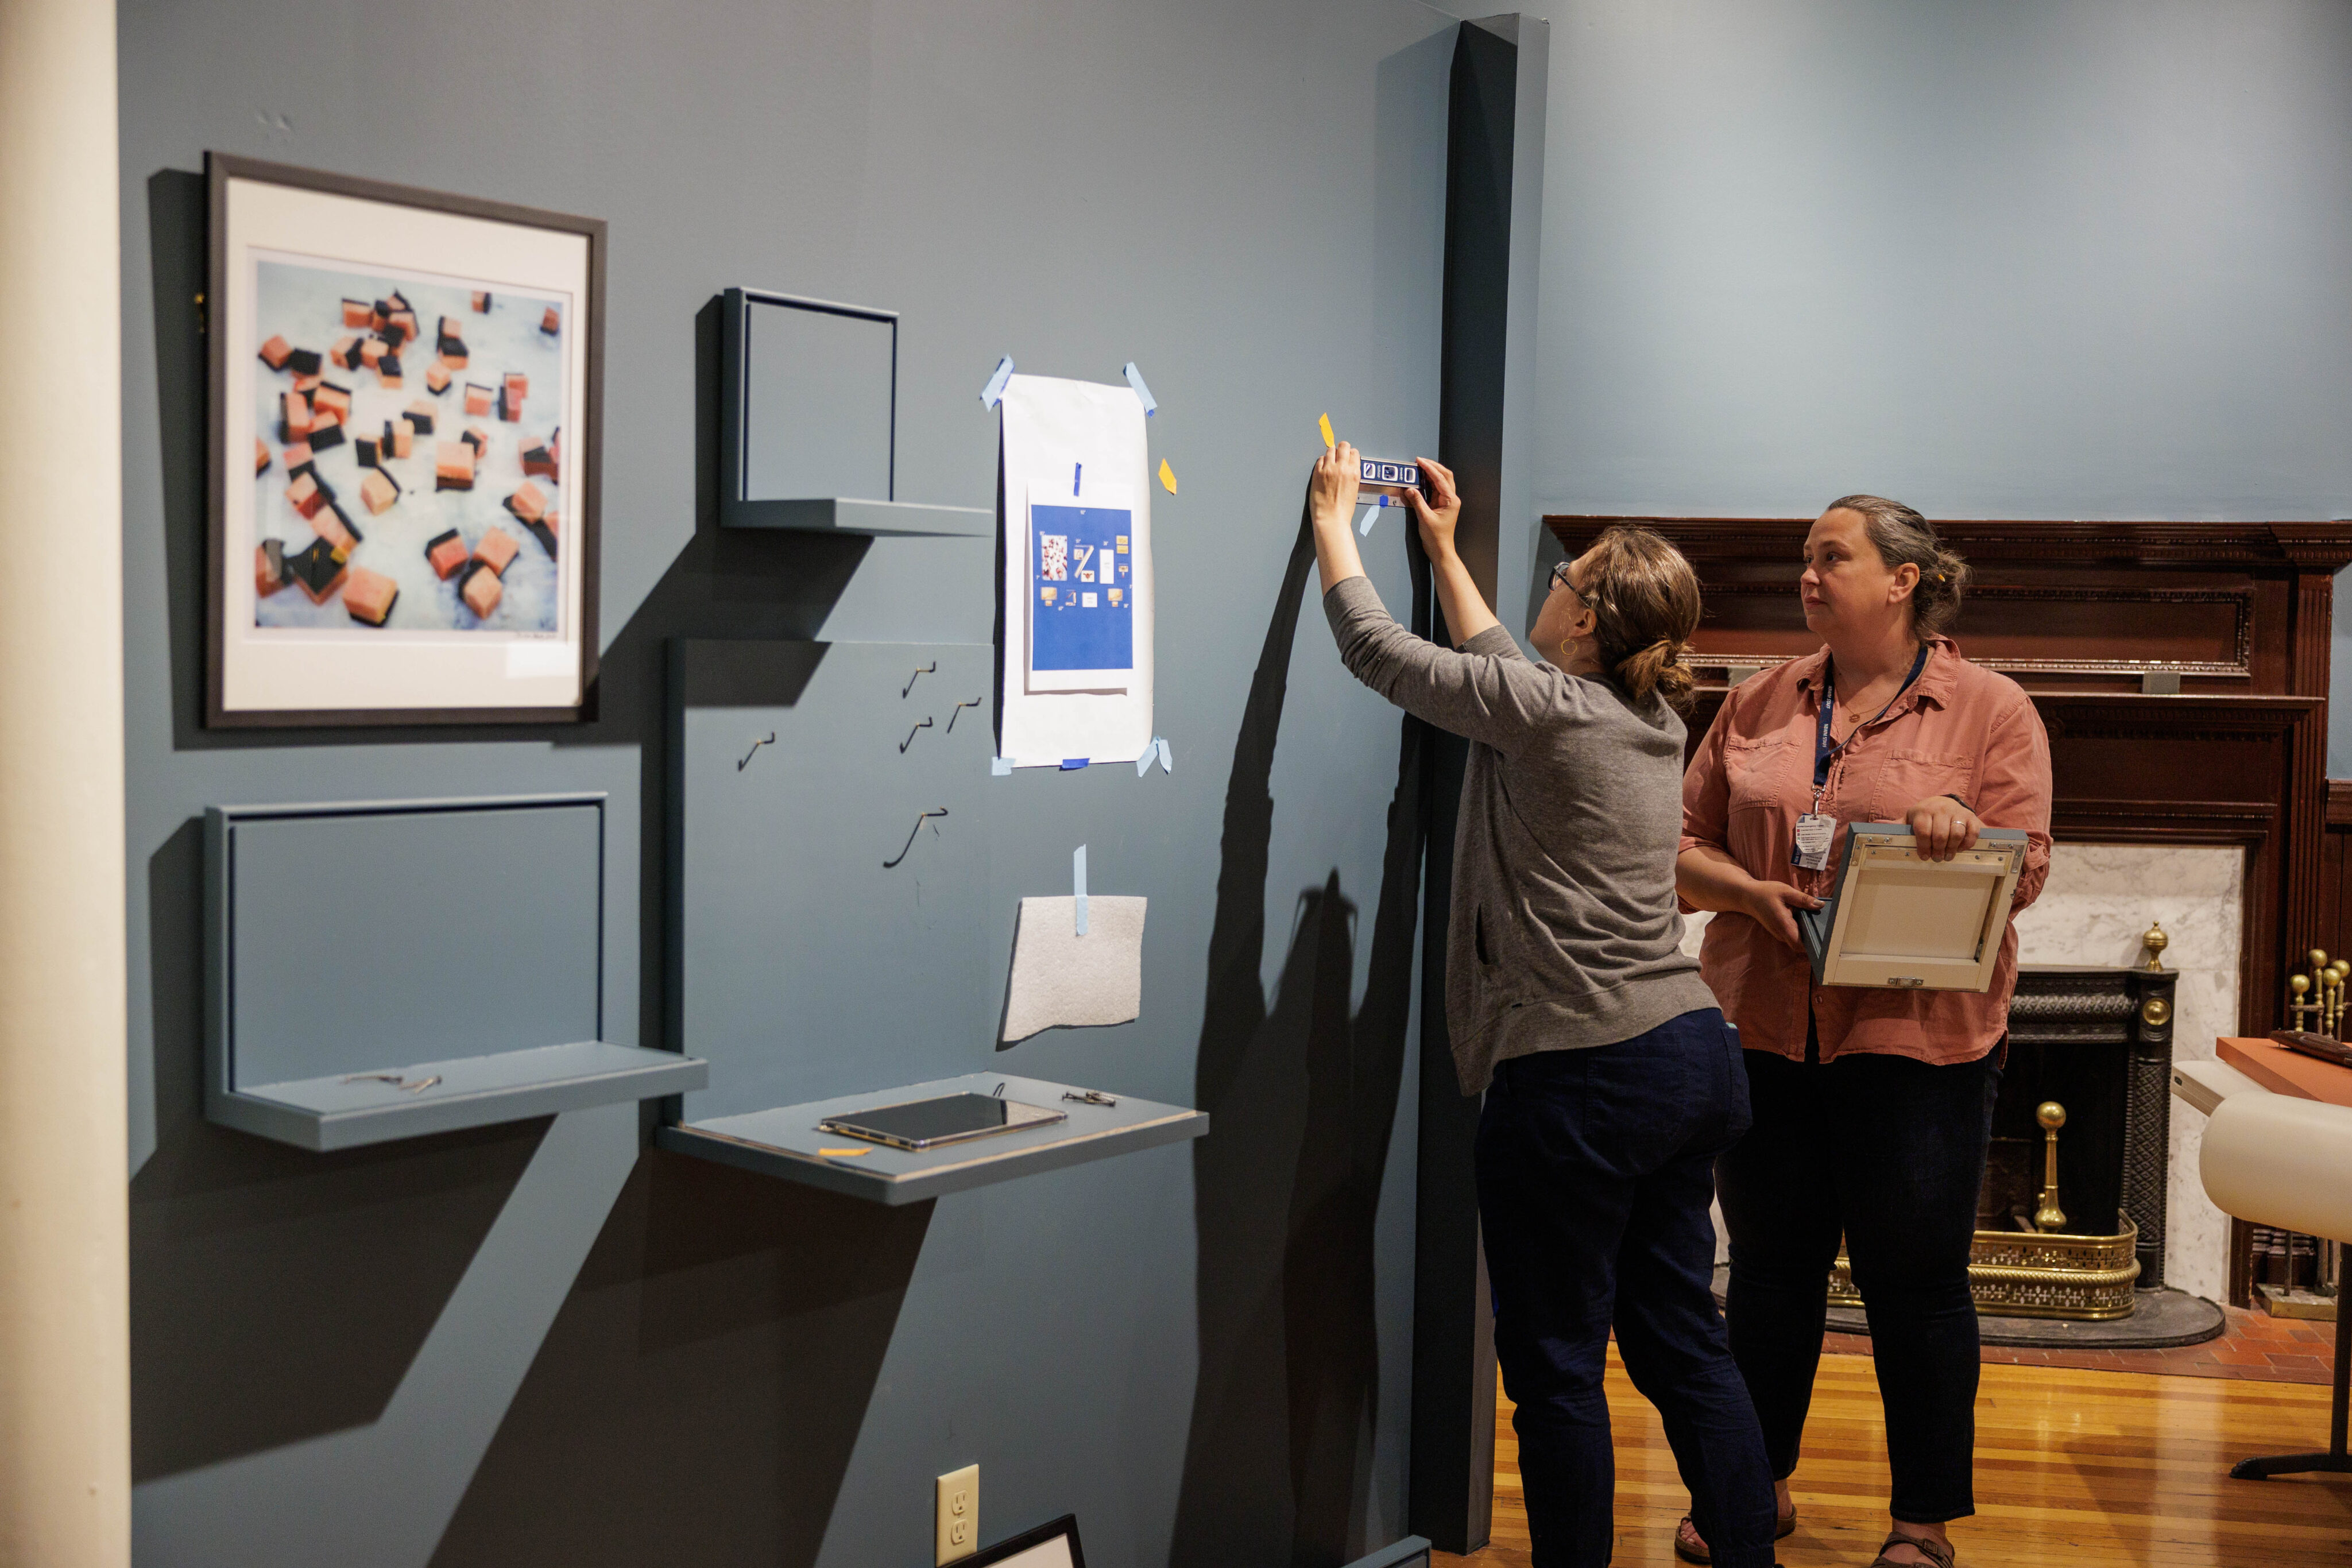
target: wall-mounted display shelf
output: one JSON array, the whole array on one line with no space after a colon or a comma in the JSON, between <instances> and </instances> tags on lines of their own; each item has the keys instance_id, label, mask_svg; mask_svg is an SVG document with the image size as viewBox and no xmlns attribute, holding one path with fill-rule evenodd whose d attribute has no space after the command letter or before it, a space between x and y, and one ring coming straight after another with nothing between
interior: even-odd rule
<instances>
[{"instance_id":1,"label":"wall-mounted display shelf","mask_svg":"<svg viewBox=\"0 0 2352 1568\"><path fill-rule=\"evenodd\" d=\"M725 526L880 537L938 537L993 538L996 519L992 510L843 497L814 499L740 501L724 514Z\"/></svg>"},{"instance_id":2,"label":"wall-mounted display shelf","mask_svg":"<svg viewBox=\"0 0 2352 1568\"><path fill-rule=\"evenodd\" d=\"M598 793L494 799L222 807L207 810L207 1017L205 1111L210 1121L310 1150L327 1151L701 1089L709 1076L704 1061L604 1040L604 797Z\"/></svg>"},{"instance_id":3,"label":"wall-mounted display shelf","mask_svg":"<svg viewBox=\"0 0 2352 1568\"><path fill-rule=\"evenodd\" d=\"M896 312L746 288L730 288L723 295L720 433L720 526L890 537L993 537L993 510L904 503L895 497Z\"/></svg>"},{"instance_id":4,"label":"wall-mounted display shelf","mask_svg":"<svg viewBox=\"0 0 2352 1568\"><path fill-rule=\"evenodd\" d=\"M992 886L992 649L988 644L678 640L670 646L669 1038L713 1061L713 1087L686 1097L675 1123L656 1132L660 1147L887 1204L899 1204L1203 1134L1209 1117L1186 1108L1121 1096L1114 1105L1063 1099L1071 1085L963 1069L992 1051L1002 1014L1014 895ZM1067 1114L1066 1120L917 1153L817 1130L824 1116L956 1092L993 1093Z\"/></svg>"},{"instance_id":5,"label":"wall-mounted display shelf","mask_svg":"<svg viewBox=\"0 0 2352 1568\"><path fill-rule=\"evenodd\" d=\"M980 1073L658 1128L655 1141L666 1149L888 1205L908 1204L1013 1178L1203 1136L1211 1120L1203 1112L1120 1095L1109 1105L1063 1097L1087 1092L1066 1084L996 1073ZM1065 1121L924 1150L905 1150L820 1130L822 1119L889 1104L959 1093L1000 1094L1004 1099L1066 1113Z\"/></svg>"}]
</instances>

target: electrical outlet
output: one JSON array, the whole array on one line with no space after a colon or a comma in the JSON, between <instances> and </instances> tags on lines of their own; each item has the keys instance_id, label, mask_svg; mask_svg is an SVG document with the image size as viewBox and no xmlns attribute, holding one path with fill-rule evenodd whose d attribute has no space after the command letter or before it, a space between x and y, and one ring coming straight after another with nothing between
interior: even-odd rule
<instances>
[{"instance_id":1,"label":"electrical outlet","mask_svg":"<svg viewBox=\"0 0 2352 1568\"><path fill-rule=\"evenodd\" d=\"M976 1464L937 1478L935 1564L944 1565L972 1554L978 1550L978 1514L977 1500L979 1468Z\"/></svg>"}]
</instances>

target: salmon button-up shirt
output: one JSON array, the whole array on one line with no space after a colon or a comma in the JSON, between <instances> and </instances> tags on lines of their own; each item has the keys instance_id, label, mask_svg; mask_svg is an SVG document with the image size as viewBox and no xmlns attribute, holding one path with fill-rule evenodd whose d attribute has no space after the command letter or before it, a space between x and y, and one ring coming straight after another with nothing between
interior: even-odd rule
<instances>
[{"instance_id":1,"label":"salmon button-up shirt","mask_svg":"<svg viewBox=\"0 0 2352 1568\"><path fill-rule=\"evenodd\" d=\"M2038 897L2049 871L2052 773L2047 735L2031 699L2012 679L1965 661L1950 638L1937 637L1922 675L1881 717L1861 727L1832 763L1819 809L1839 823L1826 869L1810 872L1790 863L1796 819L1813 808L1818 704L1828 650L1760 674L1733 688L1685 770L1682 850L1706 845L1727 852L1751 875L1827 898L1852 822L1902 822L1918 801L1948 793L1958 797L1987 826L2027 831L2026 862L2012 896L2011 914ZM1702 945L1701 974L1748 1047L1804 1059L1810 1012L1818 1028L1821 1061L1853 1052L1902 1055L1940 1065L1986 1055L2002 1039L2016 978L2018 938L2013 924L2005 929L1991 982L1986 993L1813 986L1809 960L1746 915L1724 913L1709 922Z\"/></svg>"}]
</instances>

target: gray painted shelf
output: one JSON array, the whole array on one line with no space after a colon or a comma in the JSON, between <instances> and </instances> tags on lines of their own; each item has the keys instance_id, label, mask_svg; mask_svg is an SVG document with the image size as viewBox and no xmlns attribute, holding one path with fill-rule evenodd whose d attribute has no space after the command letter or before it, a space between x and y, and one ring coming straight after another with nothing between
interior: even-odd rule
<instances>
[{"instance_id":1,"label":"gray painted shelf","mask_svg":"<svg viewBox=\"0 0 2352 1568\"><path fill-rule=\"evenodd\" d=\"M216 1095L210 1109L215 1121L320 1153L604 1104L681 1093L707 1087L708 1063L672 1052L592 1040L385 1069L414 1083L437 1077L441 1082L414 1091L377 1079L341 1074L243 1087Z\"/></svg>"},{"instance_id":2,"label":"gray painted shelf","mask_svg":"<svg viewBox=\"0 0 2352 1568\"><path fill-rule=\"evenodd\" d=\"M207 810L207 1027L205 1104L210 1121L319 1153L704 1089L707 1061L604 1040L604 797L594 793L488 798L218 807Z\"/></svg>"},{"instance_id":3,"label":"gray painted shelf","mask_svg":"<svg viewBox=\"0 0 2352 1568\"><path fill-rule=\"evenodd\" d=\"M896 1207L1006 1180L1206 1135L1211 1119L1205 1113L1121 1095L1111 1107L1063 1100L1076 1086L995 1073L975 1074L658 1128L655 1142L666 1149ZM923 1151L901 1150L818 1130L819 1120L843 1113L958 1092L990 1093L1001 1085L1004 1098L1068 1113L1065 1122ZM859 1154L830 1156L821 1151L852 1148Z\"/></svg>"},{"instance_id":4,"label":"gray painted shelf","mask_svg":"<svg viewBox=\"0 0 2352 1568\"><path fill-rule=\"evenodd\" d=\"M729 499L721 506L721 527L791 530L858 536L991 538L995 532L994 510L846 497L795 499Z\"/></svg>"}]
</instances>

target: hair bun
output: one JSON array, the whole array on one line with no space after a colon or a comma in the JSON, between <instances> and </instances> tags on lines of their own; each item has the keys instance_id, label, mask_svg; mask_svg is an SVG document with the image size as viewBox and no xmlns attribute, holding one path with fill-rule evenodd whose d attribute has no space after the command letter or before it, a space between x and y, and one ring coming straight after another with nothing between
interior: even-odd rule
<instances>
[{"instance_id":1,"label":"hair bun","mask_svg":"<svg viewBox=\"0 0 2352 1568\"><path fill-rule=\"evenodd\" d=\"M1635 702L1645 701L1654 692L1677 709L1686 708L1696 681L1685 658L1687 639L1696 629L1702 611L1697 580L1686 559L1660 535L1637 526L1620 524L1604 530L1588 553L1592 567L1581 596L1596 618L1596 645L1601 664L1613 682Z\"/></svg>"},{"instance_id":2,"label":"hair bun","mask_svg":"<svg viewBox=\"0 0 2352 1568\"><path fill-rule=\"evenodd\" d=\"M1870 542L1886 568L1914 565L1920 574L1909 599L1914 628L1923 638L1947 634L1957 620L1969 582L1970 570L1964 558L1944 545L1932 522L1909 507L1882 497L1856 493L1838 498L1825 511L1848 510L1863 517Z\"/></svg>"}]
</instances>

